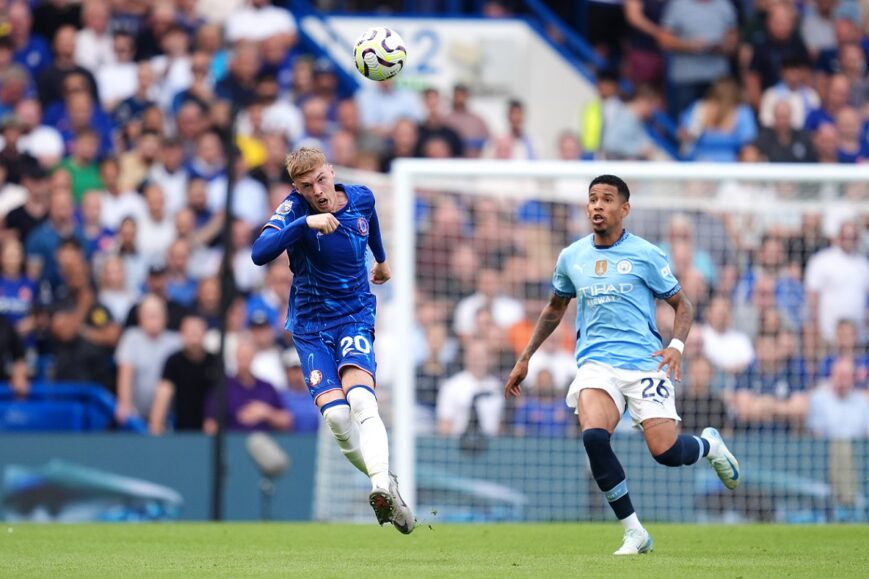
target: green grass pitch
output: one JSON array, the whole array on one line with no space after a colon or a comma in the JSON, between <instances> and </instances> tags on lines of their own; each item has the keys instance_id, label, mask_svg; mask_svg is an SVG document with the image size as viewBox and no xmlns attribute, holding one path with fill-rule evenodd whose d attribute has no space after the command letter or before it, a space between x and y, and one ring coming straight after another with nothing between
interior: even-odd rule
<instances>
[{"instance_id":1,"label":"green grass pitch","mask_svg":"<svg viewBox=\"0 0 869 579\"><path fill-rule=\"evenodd\" d=\"M658 577L677 578L701 576L722 578L787 577L866 577L869 572L869 526L721 526L648 524L656 544L653 554L620 559L609 554L620 545L621 529L618 524L522 524L474 525L420 524L412 536L402 536L390 528L376 526L308 523L192 524L0 525L0 577L233 577L262 576L415 578L420 577Z\"/></svg>"}]
</instances>

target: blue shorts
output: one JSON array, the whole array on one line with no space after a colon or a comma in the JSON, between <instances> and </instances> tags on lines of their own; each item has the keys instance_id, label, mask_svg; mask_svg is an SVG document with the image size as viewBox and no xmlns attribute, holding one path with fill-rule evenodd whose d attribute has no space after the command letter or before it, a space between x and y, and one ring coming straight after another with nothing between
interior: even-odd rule
<instances>
[{"instance_id":1,"label":"blue shorts","mask_svg":"<svg viewBox=\"0 0 869 579\"><path fill-rule=\"evenodd\" d=\"M366 372L375 378L376 363L373 345L374 339L374 329L368 324L349 323L314 334L294 334L293 339L300 358L306 384L313 400L326 391L341 389L340 370L347 366L355 366Z\"/></svg>"}]
</instances>

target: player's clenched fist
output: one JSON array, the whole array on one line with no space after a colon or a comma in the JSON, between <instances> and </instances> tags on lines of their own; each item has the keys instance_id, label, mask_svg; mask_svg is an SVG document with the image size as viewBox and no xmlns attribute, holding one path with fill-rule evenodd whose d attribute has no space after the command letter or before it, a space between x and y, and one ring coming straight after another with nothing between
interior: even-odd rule
<instances>
[{"instance_id":1,"label":"player's clenched fist","mask_svg":"<svg viewBox=\"0 0 869 579\"><path fill-rule=\"evenodd\" d=\"M375 264L371 271L371 282L377 285L380 285L388 281L391 277L391 271L387 262L383 262L381 263L375 263Z\"/></svg>"},{"instance_id":2,"label":"player's clenched fist","mask_svg":"<svg viewBox=\"0 0 869 579\"><path fill-rule=\"evenodd\" d=\"M340 223L334 215L330 213L320 213L322 214L311 215L306 218L306 223L310 229L314 229L323 234L330 234L335 231L340 225Z\"/></svg>"}]
</instances>

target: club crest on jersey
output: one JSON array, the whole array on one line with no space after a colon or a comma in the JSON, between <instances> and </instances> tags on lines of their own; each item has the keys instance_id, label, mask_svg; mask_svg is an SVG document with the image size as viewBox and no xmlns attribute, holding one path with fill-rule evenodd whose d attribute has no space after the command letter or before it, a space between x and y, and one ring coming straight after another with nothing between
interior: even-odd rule
<instances>
[{"instance_id":1,"label":"club crest on jersey","mask_svg":"<svg viewBox=\"0 0 869 579\"><path fill-rule=\"evenodd\" d=\"M628 260L622 260L617 263L617 269L618 273L623 274L629 274L632 270L632 263Z\"/></svg>"},{"instance_id":2,"label":"club crest on jersey","mask_svg":"<svg viewBox=\"0 0 869 579\"><path fill-rule=\"evenodd\" d=\"M323 375L321 371L317 370L312 370L309 376L309 381L311 385L315 387L321 383L323 379Z\"/></svg>"},{"instance_id":3,"label":"club crest on jersey","mask_svg":"<svg viewBox=\"0 0 869 579\"><path fill-rule=\"evenodd\" d=\"M280 204L276 210L276 214L280 215L284 215L289 214L292 209L293 205L293 201L287 200Z\"/></svg>"},{"instance_id":4,"label":"club crest on jersey","mask_svg":"<svg viewBox=\"0 0 869 579\"><path fill-rule=\"evenodd\" d=\"M357 221L357 228L360 234L364 236L368 234L369 230L369 226L368 222L365 218L361 217Z\"/></svg>"},{"instance_id":5,"label":"club crest on jersey","mask_svg":"<svg viewBox=\"0 0 869 579\"><path fill-rule=\"evenodd\" d=\"M603 276L607 271L607 260L597 260L595 264L594 271L597 276Z\"/></svg>"}]
</instances>

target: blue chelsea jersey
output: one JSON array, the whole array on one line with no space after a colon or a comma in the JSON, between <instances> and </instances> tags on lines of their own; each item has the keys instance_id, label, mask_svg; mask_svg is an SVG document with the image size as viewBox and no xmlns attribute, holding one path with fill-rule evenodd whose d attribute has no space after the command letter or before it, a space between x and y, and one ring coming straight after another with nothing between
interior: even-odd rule
<instances>
[{"instance_id":1,"label":"blue chelsea jersey","mask_svg":"<svg viewBox=\"0 0 869 579\"><path fill-rule=\"evenodd\" d=\"M553 278L553 292L563 297L576 297L578 302L576 324L578 335L576 358L578 367L588 361L595 361L617 368L635 370L654 370L659 362L650 355L662 347L661 337L656 326L656 299L666 299L678 293L682 288L672 273L667 257L661 250L649 242L624 230L619 240L610 247L599 247L594 244L594 235L590 234L567 247L559 255Z\"/></svg>"},{"instance_id":2,"label":"blue chelsea jersey","mask_svg":"<svg viewBox=\"0 0 869 579\"><path fill-rule=\"evenodd\" d=\"M305 227L300 239L288 250L290 267L294 275L289 301L288 317L285 326L289 332L305 334L314 333L349 322L369 324L373 327L375 318L376 298L370 291L366 258L370 223L374 213L375 199L371 190L363 186L336 184L336 189L345 192L348 204L333 214L341 224L336 231L325 236L315 230ZM293 190L279 206L266 225L280 230L297 220L315 213L300 194Z\"/></svg>"}]
</instances>

